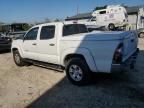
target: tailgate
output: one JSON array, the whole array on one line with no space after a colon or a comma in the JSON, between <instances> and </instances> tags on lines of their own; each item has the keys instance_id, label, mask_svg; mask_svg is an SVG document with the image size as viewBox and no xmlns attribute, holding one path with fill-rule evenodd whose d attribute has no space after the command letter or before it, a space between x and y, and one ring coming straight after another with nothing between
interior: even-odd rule
<instances>
[{"instance_id":1,"label":"tailgate","mask_svg":"<svg viewBox=\"0 0 144 108\"><path fill-rule=\"evenodd\" d=\"M134 31L132 31L128 33L126 37L125 35L123 41L124 45L124 49L123 58L124 56L123 61L124 61L130 57L137 49L138 41L138 36L136 32Z\"/></svg>"}]
</instances>

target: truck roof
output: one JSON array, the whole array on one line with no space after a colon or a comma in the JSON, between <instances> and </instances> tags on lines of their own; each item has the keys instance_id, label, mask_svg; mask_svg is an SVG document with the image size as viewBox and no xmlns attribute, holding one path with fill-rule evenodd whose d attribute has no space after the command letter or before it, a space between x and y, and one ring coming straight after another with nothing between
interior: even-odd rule
<instances>
[{"instance_id":1,"label":"truck roof","mask_svg":"<svg viewBox=\"0 0 144 108\"><path fill-rule=\"evenodd\" d=\"M33 26L34 27L44 26L49 25L54 25L59 24L63 25L72 24L80 24L76 21L62 21L60 22L53 22L40 24Z\"/></svg>"}]
</instances>

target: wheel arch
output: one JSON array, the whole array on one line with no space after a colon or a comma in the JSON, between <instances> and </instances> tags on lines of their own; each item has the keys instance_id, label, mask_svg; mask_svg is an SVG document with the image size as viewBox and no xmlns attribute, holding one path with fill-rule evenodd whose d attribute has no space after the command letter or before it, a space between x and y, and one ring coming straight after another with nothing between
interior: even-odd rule
<instances>
[{"instance_id":1,"label":"wheel arch","mask_svg":"<svg viewBox=\"0 0 144 108\"><path fill-rule=\"evenodd\" d=\"M80 54L70 54L66 55L66 57L64 59L64 65L66 65L68 61L72 58L80 58L84 60L85 60L84 56Z\"/></svg>"},{"instance_id":2,"label":"wheel arch","mask_svg":"<svg viewBox=\"0 0 144 108\"><path fill-rule=\"evenodd\" d=\"M80 48L76 49L75 48L71 48L66 50L61 54L61 61L60 59L61 65L65 67L68 60L74 57L76 57L81 58L85 60L89 68L92 72L96 72L97 71L96 64L93 57L91 53L88 49L84 48Z\"/></svg>"},{"instance_id":3,"label":"wheel arch","mask_svg":"<svg viewBox=\"0 0 144 108\"><path fill-rule=\"evenodd\" d=\"M20 48L18 47L13 46L11 49L12 53L13 52L16 50L18 50L22 58L23 56L23 54Z\"/></svg>"}]
</instances>

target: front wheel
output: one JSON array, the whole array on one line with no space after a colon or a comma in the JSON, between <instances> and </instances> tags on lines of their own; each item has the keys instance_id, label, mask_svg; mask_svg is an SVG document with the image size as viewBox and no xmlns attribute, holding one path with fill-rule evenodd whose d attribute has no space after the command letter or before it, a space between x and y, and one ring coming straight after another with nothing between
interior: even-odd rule
<instances>
[{"instance_id":1,"label":"front wheel","mask_svg":"<svg viewBox=\"0 0 144 108\"><path fill-rule=\"evenodd\" d=\"M86 62L85 61L85 60L78 58L72 58L72 59L68 61L66 68L66 74L68 78L72 84L80 86L81 85L83 85L88 84L88 83L90 79L90 71L88 66Z\"/></svg>"},{"instance_id":2,"label":"front wheel","mask_svg":"<svg viewBox=\"0 0 144 108\"><path fill-rule=\"evenodd\" d=\"M18 50L14 50L16 51L13 51L13 55L14 61L17 66L24 66L25 64L22 57L21 58L20 54Z\"/></svg>"}]
</instances>

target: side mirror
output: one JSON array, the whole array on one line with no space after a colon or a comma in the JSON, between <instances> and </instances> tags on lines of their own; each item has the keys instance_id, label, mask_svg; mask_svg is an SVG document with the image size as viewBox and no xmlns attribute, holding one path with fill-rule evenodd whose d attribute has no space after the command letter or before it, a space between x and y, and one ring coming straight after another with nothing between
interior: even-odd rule
<instances>
[{"instance_id":1,"label":"side mirror","mask_svg":"<svg viewBox=\"0 0 144 108\"><path fill-rule=\"evenodd\" d=\"M16 38L24 41L24 35L20 35L20 36Z\"/></svg>"},{"instance_id":2,"label":"side mirror","mask_svg":"<svg viewBox=\"0 0 144 108\"><path fill-rule=\"evenodd\" d=\"M24 33L21 37L21 38L23 41L24 43L25 39L25 35Z\"/></svg>"}]
</instances>

